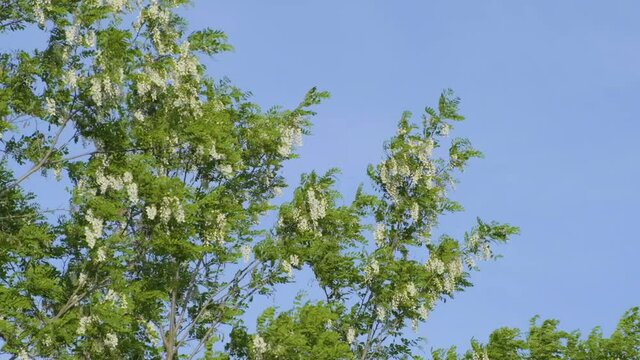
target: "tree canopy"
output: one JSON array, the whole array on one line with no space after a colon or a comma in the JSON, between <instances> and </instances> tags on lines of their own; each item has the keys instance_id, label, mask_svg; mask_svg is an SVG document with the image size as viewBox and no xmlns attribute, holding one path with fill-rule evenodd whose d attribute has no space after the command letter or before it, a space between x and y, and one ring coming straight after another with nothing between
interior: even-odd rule
<instances>
[{"instance_id":1,"label":"tree canopy","mask_svg":"<svg viewBox=\"0 0 640 360\"><path fill-rule=\"evenodd\" d=\"M303 175L290 200L277 204L273 201L287 185L281 171L310 130L313 108L329 94L312 87L294 109L271 108L265 111L250 101L250 94L208 74L200 59L231 49L223 32L212 29L191 30L177 10L186 0L9 0L0 5L0 32L39 31L49 36L43 48L0 53L0 353L22 358L91 359L193 359L363 359L416 358L421 338L406 329L426 320L432 308L472 284L469 277L482 260L495 259L494 244L504 243L519 230L507 224L478 219L461 238L435 234L440 216L463 209L447 195L470 159L482 156L467 139L449 136L454 124L465 119L458 112L459 100L449 89L416 121L410 113L402 114L395 134L385 143L383 161L367 168L368 183L357 189L354 199L344 199L336 186L338 170ZM582 359L638 356L638 309L628 312L610 340L595 331L583 342L577 333L558 332L554 321L533 324L525 340L515 328L495 331L486 346L475 342L466 357L551 359L561 357ZM274 292L279 284L296 283L295 273L305 271L317 281L318 301L299 294L292 309L263 307L254 330L245 312L264 305L260 300ZM40 175L68 185L68 207L61 212L45 208L24 186L27 179ZM433 352L434 359L458 359L455 349Z\"/></svg>"}]
</instances>

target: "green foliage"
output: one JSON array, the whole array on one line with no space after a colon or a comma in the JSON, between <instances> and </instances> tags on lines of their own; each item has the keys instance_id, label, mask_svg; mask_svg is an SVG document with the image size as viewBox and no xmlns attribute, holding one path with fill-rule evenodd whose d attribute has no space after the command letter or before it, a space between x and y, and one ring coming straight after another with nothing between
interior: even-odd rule
<instances>
[{"instance_id":1,"label":"green foliage","mask_svg":"<svg viewBox=\"0 0 640 360\"><path fill-rule=\"evenodd\" d=\"M476 341L472 341L472 349L463 355L458 355L455 348L434 350L432 354L434 360L444 359L451 360L465 359L546 360L562 359L573 360L634 359L640 357L640 309L636 307L626 312L620 320L616 329L609 338L604 337L600 329L596 328L584 339L579 331L569 332L558 330L558 320L546 320L538 325L538 316L532 319L528 332L523 335L520 330L506 327L494 331L490 336L487 344L483 345Z\"/></svg>"},{"instance_id":2,"label":"green foliage","mask_svg":"<svg viewBox=\"0 0 640 360\"><path fill-rule=\"evenodd\" d=\"M470 159L482 156L468 140L448 137L454 123L464 119L458 112L459 101L449 89L440 96L437 109L427 108L418 125L407 112L400 118L397 134L384 144L384 160L368 168L370 186L360 186L354 199L345 201L336 188L338 171L304 174L291 200L276 206L272 200L287 186L281 172L285 162L296 157L296 148L310 131L313 108L329 95L313 87L293 110L274 107L266 111L250 101L249 93L209 76L196 54L211 55L231 50L223 32L210 29L191 31L176 9L187 1L16 0L0 5L0 31L43 31L49 38L44 48L0 54L0 249L0 354L23 358L96 359L148 358L265 359L367 359L412 358L421 338L409 334L406 327L418 325L440 301L471 285L470 274L481 260L495 259L493 245L505 242L519 230L509 225L479 220L461 239L433 235L441 215L463 209L447 195ZM312 275L324 300L312 303L299 296L293 309L265 308L254 331L248 328L246 310L261 305L260 297L276 292L278 284L292 284L299 270ZM40 209L38 200L23 189L24 180L39 174L65 181L69 188L67 209ZM572 334L556 333L553 321L531 331L525 348L537 357L565 356L565 343L574 344ZM622 358L638 348L627 346L627 339L638 335L633 320L605 345L595 332L588 351L616 351ZM486 350L506 359L524 346L513 331L501 330L492 339ZM264 226L263 218L277 214L277 225ZM433 356L455 358L454 350Z\"/></svg>"}]
</instances>

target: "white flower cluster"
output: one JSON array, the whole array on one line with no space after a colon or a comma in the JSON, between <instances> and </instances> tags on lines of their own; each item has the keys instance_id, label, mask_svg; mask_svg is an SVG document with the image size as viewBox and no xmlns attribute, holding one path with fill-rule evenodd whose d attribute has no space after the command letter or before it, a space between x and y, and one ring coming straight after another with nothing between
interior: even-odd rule
<instances>
[{"instance_id":1,"label":"white flower cluster","mask_svg":"<svg viewBox=\"0 0 640 360\"><path fill-rule=\"evenodd\" d=\"M19 354L17 359L20 360L30 360L31 358L28 353L25 349L22 349Z\"/></svg>"},{"instance_id":2,"label":"white flower cluster","mask_svg":"<svg viewBox=\"0 0 640 360\"><path fill-rule=\"evenodd\" d=\"M472 357L473 360L490 360L488 356L487 350L485 349L479 354L478 352L474 351Z\"/></svg>"},{"instance_id":3,"label":"white flower cluster","mask_svg":"<svg viewBox=\"0 0 640 360\"><path fill-rule=\"evenodd\" d=\"M47 116L52 116L52 117L56 115L56 102L54 99L47 97L45 100L45 112Z\"/></svg>"},{"instance_id":4,"label":"white flower cluster","mask_svg":"<svg viewBox=\"0 0 640 360\"><path fill-rule=\"evenodd\" d=\"M65 41L70 45L75 45L78 38L78 24L74 22L69 26L64 29L65 37Z\"/></svg>"},{"instance_id":5,"label":"white flower cluster","mask_svg":"<svg viewBox=\"0 0 640 360\"><path fill-rule=\"evenodd\" d=\"M216 216L216 224L207 234L205 239L205 243L209 243L213 241L220 245L224 245L225 235L225 230L227 222L226 215L221 213Z\"/></svg>"},{"instance_id":6,"label":"white flower cluster","mask_svg":"<svg viewBox=\"0 0 640 360\"><path fill-rule=\"evenodd\" d=\"M45 23L45 17L44 10L48 8L50 5L50 0L39 0L34 2L34 4L33 9L35 18L39 26L44 27Z\"/></svg>"},{"instance_id":7,"label":"white flower cluster","mask_svg":"<svg viewBox=\"0 0 640 360\"><path fill-rule=\"evenodd\" d=\"M278 153L280 156L287 157L291 155L294 146L302 146L302 130L297 127L291 128L287 127L282 131L281 142L278 148Z\"/></svg>"},{"instance_id":8,"label":"white flower cluster","mask_svg":"<svg viewBox=\"0 0 640 360\"><path fill-rule=\"evenodd\" d=\"M234 171L231 165L227 164L220 164L219 163L218 168L220 172L223 176L224 178L229 179L233 176Z\"/></svg>"},{"instance_id":9,"label":"white flower cluster","mask_svg":"<svg viewBox=\"0 0 640 360\"><path fill-rule=\"evenodd\" d=\"M118 343L118 338L116 334L112 333L108 333L105 337L104 344L109 348L114 349L117 347Z\"/></svg>"},{"instance_id":10,"label":"white flower cluster","mask_svg":"<svg viewBox=\"0 0 640 360\"><path fill-rule=\"evenodd\" d=\"M92 209L88 209L85 215L85 219L90 225L85 227L85 239L90 249L91 249L95 246L96 240L102 236L103 226L103 220L94 216Z\"/></svg>"},{"instance_id":11,"label":"white flower cluster","mask_svg":"<svg viewBox=\"0 0 640 360\"><path fill-rule=\"evenodd\" d=\"M380 269L378 261L376 259L372 258L365 268L364 270L365 274L365 281L369 282L370 281L378 274Z\"/></svg>"},{"instance_id":12,"label":"white flower cluster","mask_svg":"<svg viewBox=\"0 0 640 360\"><path fill-rule=\"evenodd\" d=\"M116 292L111 289L110 288L105 296L104 301L111 302L115 305L116 305L122 309L126 309L128 307L128 303L127 299L125 295L122 295Z\"/></svg>"},{"instance_id":13,"label":"white flower cluster","mask_svg":"<svg viewBox=\"0 0 640 360\"><path fill-rule=\"evenodd\" d=\"M428 270L440 275L444 274L445 270L445 266L444 262L437 257L435 256L430 256L429 260L427 261L426 266Z\"/></svg>"},{"instance_id":14,"label":"white flower cluster","mask_svg":"<svg viewBox=\"0 0 640 360\"><path fill-rule=\"evenodd\" d=\"M218 153L216 148L215 143L213 143L209 151L209 155L211 158L211 159L219 161L220 160L224 160L225 158L226 157L222 154Z\"/></svg>"},{"instance_id":15,"label":"white flower cluster","mask_svg":"<svg viewBox=\"0 0 640 360\"><path fill-rule=\"evenodd\" d=\"M415 201L412 205L410 212L410 215L412 219L414 222L418 222L420 219L420 207L418 203L416 202Z\"/></svg>"},{"instance_id":16,"label":"white flower cluster","mask_svg":"<svg viewBox=\"0 0 640 360\"><path fill-rule=\"evenodd\" d=\"M162 204L159 211L161 221L165 224L169 222L172 217L179 223L183 223L185 220L185 214L184 210L180 201L177 197L164 197L162 200Z\"/></svg>"},{"instance_id":17,"label":"white flower cluster","mask_svg":"<svg viewBox=\"0 0 640 360\"><path fill-rule=\"evenodd\" d=\"M263 354L268 350L268 345L260 335L255 335L253 339L253 344L254 350L259 359L262 355Z\"/></svg>"},{"instance_id":18,"label":"white flower cluster","mask_svg":"<svg viewBox=\"0 0 640 360\"><path fill-rule=\"evenodd\" d=\"M88 48L92 48L96 46L96 36L95 31L91 30L88 30L84 35L82 41L84 46Z\"/></svg>"},{"instance_id":19,"label":"white flower cluster","mask_svg":"<svg viewBox=\"0 0 640 360\"><path fill-rule=\"evenodd\" d=\"M349 344L353 344L355 342L356 338L356 334L355 329L351 328L349 328L347 332L347 341Z\"/></svg>"},{"instance_id":20,"label":"white flower cluster","mask_svg":"<svg viewBox=\"0 0 640 360\"><path fill-rule=\"evenodd\" d=\"M175 67L176 74L178 77L187 76L195 77L198 81L199 79L198 67L200 64L197 58L191 54L189 49L190 45L188 40L181 45L181 52ZM176 81L180 81L177 78Z\"/></svg>"},{"instance_id":21,"label":"white flower cluster","mask_svg":"<svg viewBox=\"0 0 640 360\"><path fill-rule=\"evenodd\" d=\"M101 77L95 75L91 79L90 95L97 107L101 107L105 98L110 99L119 97L122 92L121 85L117 84L122 82L123 75L121 70L119 74L118 73L119 77L115 83L109 76Z\"/></svg>"},{"instance_id":22,"label":"white flower cluster","mask_svg":"<svg viewBox=\"0 0 640 360\"><path fill-rule=\"evenodd\" d=\"M391 309L395 311L403 304L408 304L413 306L417 294L417 290L413 282L409 282L402 291L398 291L393 295L391 303Z\"/></svg>"},{"instance_id":23,"label":"white flower cluster","mask_svg":"<svg viewBox=\"0 0 640 360\"><path fill-rule=\"evenodd\" d=\"M77 335L82 336L86 334L87 327L95 320L93 317L87 316L85 316L79 319L79 326L76 331Z\"/></svg>"},{"instance_id":24,"label":"white flower cluster","mask_svg":"<svg viewBox=\"0 0 640 360\"><path fill-rule=\"evenodd\" d=\"M74 89L77 88L78 76L74 70L72 69L68 69L63 75L63 81L68 85L70 89Z\"/></svg>"},{"instance_id":25,"label":"white flower cluster","mask_svg":"<svg viewBox=\"0 0 640 360\"><path fill-rule=\"evenodd\" d=\"M104 3L105 6L108 6L113 8L113 10L118 12L123 10L128 1L126 0L105 0Z\"/></svg>"},{"instance_id":26,"label":"white flower cluster","mask_svg":"<svg viewBox=\"0 0 640 360\"><path fill-rule=\"evenodd\" d=\"M96 262L100 263L105 261L106 259L106 252L104 247L101 247L97 249L96 254Z\"/></svg>"},{"instance_id":27,"label":"white flower cluster","mask_svg":"<svg viewBox=\"0 0 640 360\"><path fill-rule=\"evenodd\" d=\"M386 317L386 309L381 305L377 305L376 308L376 316L379 321L384 321Z\"/></svg>"},{"instance_id":28,"label":"white flower cluster","mask_svg":"<svg viewBox=\"0 0 640 360\"><path fill-rule=\"evenodd\" d=\"M309 208L310 217L315 227L318 220L324 218L326 214L327 202L324 197L317 198L315 190L310 187L307 191L307 201Z\"/></svg>"},{"instance_id":29,"label":"white flower cluster","mask_svg":"<svg viewBox=\"0 0 640 360\"><path fill-rule=\"evenodd\" d=\"M170 15L169 11L160 7L157 0L152 0L150 5L144 16L157 23L151 30L151 38L159 54L164 54L166 50L163 41L163 36L162 29L166 27L170 19Z\"/></svg>"},{"instance_id":30,"label":"white flower cluster","mask_svg":"<svg viewBox=\"0 0 640 360\"><path fill-rule=\"evenodd\" d=\"M288 274L289 278L293 278L293 268L298 266L299 264L299 260L298 256L294 254L295 255L290 255L290 256L288 260L283 260L282 263L282 267L284 271Z\"/></svg>"},{"instance_id":31,"label":"white flower cluster","mask_svg":"<svg viewBox=\"0 0 640 360\"><path fill-rule=\"evenodd\" d=\"M151 340L155 340L158 344L159 345L161 345L161 340L156 329L153 324L149 321L145 323L145 330L148 336Z\"/></svg>"},{"instance_id":32,"label":"white flower cluster","mask_svg":"<svg viewBox=\"0 0 640 360\"><path fill-rule=\"evenodd\" d=\"M247 263L250 261L252 253L252 248L248 245L244 244L246 245L242 245L240 249L242 256L244 262Z\"/></svg>"},{"instance_id":33,"label":"white flower cluster","mask_svg":"<svg viewBox=\"0 0 640 360\"><path fill-rule=\"evenodd\" d=\"M386 236L385 233L385 225L381 223L377 223L373 233L375 242L378 247L380 247L384 246Z\"/></svg>"},{"instance_id":34,"label":"white flower cluster","mask_svg":"<svg viewBox=\"0 0 640 360\"><path fill-rule=\"evenodd\" d=\"M299 209L295 208L292 213L293 219L296 223L299 231L306 231L310 230L310 228L309 223L305 216Z\"/></svg>"}]
</instances>

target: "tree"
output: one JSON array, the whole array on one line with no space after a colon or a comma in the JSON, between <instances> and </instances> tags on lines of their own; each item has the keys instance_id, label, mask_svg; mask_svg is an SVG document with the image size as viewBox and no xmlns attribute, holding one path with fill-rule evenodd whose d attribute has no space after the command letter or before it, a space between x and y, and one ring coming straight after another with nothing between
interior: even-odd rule
<instances>
[{"instance_id":1,"label":"tree","mask_svg":"<svg viewBox=\"0 0 640 360\"><path fill-rule=\"evenodd\" d=\"M470 285L469 276L479 259L493 259L492 244L506 242L518 229L509 225L479 220L461 239L431 236L440 215L463 209L446 195L469 160L482 155L465 139L447 139L453 123L464 119L457 111L459 101L449 90L443 93L436 108L427 108L419 125L412 123L410 113L403 114L396 135L385 144L385 160L367 170L372 185L360 186L353 201L344 201L334 186L338 171L304 174L291 200L276 206L272 201L286 185L280 171L285 161L296 157L295 149L310 129L311 108L329 95L312 87L295 109L274 108L264 111L250 101L248 93L208 76L198 56L215 54L230 49L223 32L207 29L189 32L186 21L174 11L187 0L126 1L122 0L9 0L0 6L0 31L43 31L50 36L44 49L0 54L0 128L3 157L0 163L0 325L1 353L25 358L165 358L250 359L295 358L345 359L406 358L420 339L407 335L406 326L424 321L435 304ZM292 310L265 308L253 333L247 325L246 309L261 305L257 298L274 292L276 285L293 282L293 274L304 269L314 276L324 300L312 301L301 295ZM69 208L54 220L23 187L25 180L38 174L64 179L69 185ZM278 222L266 227L261 220L275 212Z\"/></svg>"}]
</instances>

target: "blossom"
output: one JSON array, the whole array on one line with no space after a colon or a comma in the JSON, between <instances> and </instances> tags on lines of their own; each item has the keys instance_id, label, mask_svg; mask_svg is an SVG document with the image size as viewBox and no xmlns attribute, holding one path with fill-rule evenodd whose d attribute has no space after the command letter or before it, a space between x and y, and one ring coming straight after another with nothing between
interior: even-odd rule
<instances>
[{"instance_id":1,"label":"blossom","mask_svg":"<svg viewBox=\"0 0 640 360\"><path fill-rule=\"evenodd\" d=\"M71 89L75 89L77 86L78 77L75 71L71 69L70 69L64 73L64 82L68 84Z\"/></svg>"},{"instance_id":2,"label":"blossom","mask_svg":"<svg viewBox=\"0 0 640 360\"><path fill-rule=\"evenodd\" d=\"M439 275L443 274L445 271L445 264L438 258L434 256L431 256L426 265L427 269L434 272Z\"/></svg>"},{"instance_id":3,"label":"blossom","mask_svg":"<svg viewBox=\"0 0 640 360\"><path fill-rule=\"evenodd\" d=\"M443 124L440 130L440 135L445 137L448 136L451 128L451 125L447 124L448 123L443 123Z\"/></svg>"},{"instance_id":4,"label":"blossom","mask_svg":"<svg viewBox=\"0 0 640 360\"><path fill-rule=\"evenodd\" d=\"M411 213L411 217L414 222L417 222L420 218L420 208L418 203L413 203L410 213Z\"/></svg>"},{"instance_id":5,"label":"blossom","mask_svg":"<svg viewBox=\"0 0 640 360\"><path fill-rule=\"evenodd\" d=\"M102 247L98 249L96 253L96 260L98 263L102 262L106 260L106 253L104 248Z\"/></svg>"},{"instance_id":6,"label":"blossom","mask_svg":"<svg viewBox=\"0 0 640 360\"><path fill-rule=\"evenodd\" d=\"M376 315L378 320L380 321L384 321L386 317L386 309L381 305L377 305L376 308Z\"/></svg>"},{"instance_id":7,"label":"blossom","mask_svg":"<svg viewBox=\"0 0 640 360\"><path fill-rule=\"evenodd\" d=\"M309 206L310 217L314 223L318 220L323 218L326 214L326 200L323 198L318 199L315 195L315 191L312 189L307 189L307 199Z\"/></svg>"},{"instance_id":8,"label":"blossom","mask_svg":"<svg viewBox=\"0 0 640 360\"><path fill-rule=\"evenodd\" d=\"M84 46L90 48L95 46L96 44L96 36L95 31L91 30L88 30L83 37L83 42Z\"/></svg>"},{"instance_id":9,"label":"blossom","mask_svg":"<svg viewBox=\"0 0 640 360\"><path fill-rule=\"evenodd\" d=\"M418 313L420 317L422 320L426 320L428 318L429 312L429 308L425 305L423 304L419 307L418 312Z\"/></svg>"},{"instance_id":10,"label":"blossom","mask_svg":"<svg viewBox=\"0 0 640 360\"><path fill-rule=\"evenodd\" d=\"M246 245L242 245L240 249L242 256L244 262L247 263L249 262L251 258L252 250L250 246Z\"/></svg>"},{"instance_id":11,"label":"blossom","mask_svg":"<svg viewBox=\"0 0 640 360\"><path fill-rule=\"evenodd\" d=\"M297 267L299 264L299 257L295 254L293 254L289 256L289 262L293 267Z\"/></svg>"},{"instance_id":12,"label":"blossom","mask_svg":"<svg viewBox=\"0 0 640 360\"><path fill-rule=\"evenodd\" d=\"M88 209L85 215L85 219L89 224L89 226L85 227L85 239L90 249L94 247L97 239L102 235L103 227L103 220L100 219L94 216L92 210Z\"/></svg>"},{"instance_id":13,"label":"blossom","mask_svg":"<svg viewBox=\"0 0 640 360\"><path fill-rule=\"evenodd\" d=\"M97 77L92 77L91 80L90 94L97 107L101 107L103 98L102 87L101 79Z\"/></svg>"},{"instance_id":14,"label":"blossom","mask_svg":"<svg viewBox=\"0 0 640 360\"><path fill-rule=\"evenodd\" d=\"M144 120L144 115L141 110L136 110L133 115L135 120L141 122L145 121Z\"/></svg>"},{"instance_id":15,"label":"blossom","mask_svg":"<svg viewBox=\"0 0 640 360\"><path fill-rule=\"evenodd\" d=\"M135 204L139 201L138 194L138 187L136 183L129 183L126 187L128 198L130 202L131 203Z\"/></svg>"},{"instance_id":16,"label":"blossom","mask_svg":"<svg viewBox=\"0 0 640 360\"><path fill-rule=\"evenodd\" d=\"M406 293L411 297L415 297L417 294L417 290L414 283L412 282L411 282L407 284L406 289Z\"/></svg>"},{"instance_id":17,"label":"blossom","mask_svg":"<svg viewBox=\"0 0 640 360\"><path fill-rule=\"evenodd\" d=\"M294 128L285 128L282 133L281 139L282 141L278 148L278 154L284 157L288 157L291 153L294 146L302 146L302 130L296 127Z\"/></svg>"},{"instance_id":18,"label":"blossom","mask_svg":"<svg viewBox=\"0 0 640 360\"><path fill-rule=\"evenodd\" d=\"M114 349L118 344L118 339L116 334L112 333L108 333L105 338L104 343L106 346L112 349Z\"/></svg>"},{"instance_id":19,"label":"blossom","mask_svg":"<svg viewBox=\"0 0 640 360\"><path fill-rule=\"evenodd\" d=\"M80 318L79 322L79 326L77 330L76 331L77 334L81 336L85 335L87 327L92 322L92 318L87 316L83 316L85 317Z\"/></svg>"},{"instance_id":20,"label":"blossom","mask_svg":"<svg viewBox=\"0 0 640 360\"><path fill-rule=\"evenodd\" d=\"M157 212L157 207L156 209L155 205L150 205L145 207L147 218L150 220L154 220L156 216Z\"/></svg>"},{"instance_id":21,"label":"blossom","mask_svg":"<svg viewBox=\"0 0 640 360\"><path fill-rule=\"evenodd\" d=\"M214 160L221 160L225 159L225 156L221 154L218 153L216 148L215 144L216 143L212 144L209 150L209 156Z\"/></svg>"},{"instance_id":22,"label":"blossom","mask_svg":"<svg viewBox=\"0 0 640 360\"><path fill-rule=\"evenodd\" d=\"M85 284L87 279L87 275L85 273L81 273L79 276L78 282L79 286L81 286Z\"/></svg>"},{"instance_id":23,"label":"blossom","mask_svg":"<svg viewBox=\"0 0 640 360\"><path fill-rule=\"evenodd\" d=\"M56 114L56 102L54 99L47 97L45 100L45 112L47 116L55 116Z\"/></svg>"},{"instance_id":24,"label":"blossom","mask_svg":"<svg viewBox=\"0 0 640 360\"><path fill-rule=\"evenodd\" d=\"M382 247L384 245L385 235L385 228L384 224L380 223L377 223L374 232L374 237L376 244L378 247Z\"/></svg>"},{"instance_id":25,"label":"blossom","mask_svg":"<svg viewBox=\"0 0 640 360\"><path fill-rule=\"evenodd\" d=\"M227 179L231 178L233 174L233 169L231 165L225 164L220 164L219 167L219 169L222 175Z\"/></svg>"},{"instance_id":26,"label":"blossom","mask_svg":"<svg viewBox=\"0 0 640 360\"><path fill-rule=\"evenodd\" d=\"M266 343L263 338L259 335L255 335L253 341L254 350L259 356L267 351L268 347Z\"/></svg>"},{"instance_id":27,"label":"blossom","mask_svg":"<svg viewBox=\"0 0 640 360\"><path fill-rule=\"evenodd\" d=\"M354 329L353 328L349 328L347 332L347 339L348 343L353 344L355 341L356 337L356 333Z\"/></svg>"},{"instance_id":28,"label":"blossom","mask_svg":"<svg viewBox=\"0 0 640 360\"><path fill-rule=\"evenodd\" d=\"M22 349L19 354L18 359L21 360L30 360L31 358L26 350Z\"/></svg>"},{"instance_id":29,"label":"blossom","mask_svg":"<svg viewBox=\"0 0 640 360\"><path fill-rule=\"evenodd\" d=\"M290 262L286 260L283 260L282 263L282 267L285 272L287 272L287 273L290 278L293 277L293 268Z\"/></svg>"}]
</instances>

